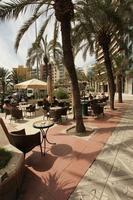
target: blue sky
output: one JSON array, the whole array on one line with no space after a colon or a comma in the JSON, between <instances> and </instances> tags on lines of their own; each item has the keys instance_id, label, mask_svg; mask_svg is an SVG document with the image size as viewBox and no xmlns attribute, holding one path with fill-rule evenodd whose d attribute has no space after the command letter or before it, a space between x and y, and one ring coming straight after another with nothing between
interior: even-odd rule
<instances>
[{"instance_id":1,"label":"blue sky","mask_svg":"<svg viewBox=\"0 0 133 200\"><path fill-rule=\"evenodd\" d=\"M22 40L20 44L18 52L16 53L14 47L15 40L17 32L23 23L23 17L20 17L17 21L11 20L8 22L0 22L0 67L2 67L6 68L10 70L14 67L16 67L19 65L25 65L26 60L27 50L30 46L33 41L34 41L35 37L35 32L33 28L33 27L28 31ZM81 52L79 53L76 58L75 63L76 66L81 67L88 66L94 63L95 61L94 57L88 56L86 62L83 61ZM48 30L48 34L50 34L51 31Z\"/></svg>"}]
</instances>

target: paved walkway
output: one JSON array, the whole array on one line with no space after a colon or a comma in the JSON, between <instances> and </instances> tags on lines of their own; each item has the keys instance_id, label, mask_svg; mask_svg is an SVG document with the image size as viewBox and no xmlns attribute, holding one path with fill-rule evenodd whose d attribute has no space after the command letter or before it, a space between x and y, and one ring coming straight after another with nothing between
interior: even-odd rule
<instances>
[{"instance_id":1,"label":"paved walkway","mask_svg":"<svg viewBox=\"0 0 133 200\"><path fill-rule=\"evenodd\" d=\"M133 101L129 102L129 107L121 119L120 123L117 126L101 152L97 157L95 161L84 176L69 199L70 200L133 200L133 143Z\"/></svg>"},{"instance_id":2,"label":"paved walkway","mask_svg":"<svg viewBox=\"0 0 133 200\"><path fill-rule=\"evenodd\" d=\"M122 104L117 104L117 110L112 112L107 110L105 118L103 118L96 120L92 117L86 118L84 119L86 126L94 128L96 131L92 136L78 137L66 135L64 132L68 127L72 125L72 122L62 125L57 125L50 130L49 139L54 141L58 144L54 146L47 145L47 152L46 156L42 158L40 155L39 148L36 148L26 156L26 172L19 200L93 200L129 200L133 199L133 163L132 159L133 151L133 135L132 131L133 127L132 125L133 121L133 97L132 100ZM23 123L9 123L9 120L5 120L9 129L23 128L25 127L27 131L31 133L36 130L32 128L32 122L37 119L33 119ZM125 96L128 100L130 97ZM126 111L124 115L122 111Z\"/></svg>"}]
</instances>

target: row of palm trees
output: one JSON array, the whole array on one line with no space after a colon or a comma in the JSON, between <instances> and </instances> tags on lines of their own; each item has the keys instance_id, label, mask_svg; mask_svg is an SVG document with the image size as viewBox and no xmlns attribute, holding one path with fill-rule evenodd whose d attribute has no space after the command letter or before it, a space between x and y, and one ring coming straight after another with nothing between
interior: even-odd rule
<instances>
[{"instance_id":1,"label":"row of palm trees","mask_svg":"<svg viewBox=\"0 0 133 200\"><path fill-rule=\"evenodd\" d=\"M19 46L20 41L25 33L34 22L41 18L41 26L35 41L36 47L37 49L39 47L42 41L43 35L45 34L46 28L50 23L51 19L55 19L54 28L54 44L56 44L58 37L59 27L62 38L63 62L68 72L71 82L75 109L76 129L78 133L85 131L85 127L83 123L80 100L80 95L77 76L75 68L74 60L75 48L77 52L84 48L84 57L88 51L88 49L91 53L95 53L101 48L103 52L104 62L105 63L108 80L109 89L110 97L110 105L111 109L114 109L114 104L115 86L114 81L112 59L110 53L111 40L116 40L119 49L124 49L125 46L123 38L125 33L126 35L128 32L131 37L133 32L129 32L129 26L131 22L132 14L132 0L111 1L113 0L93 0L93 2L88 0L75 1L69 0L35 0L37 1L29 0L12 0L7 3L0 3L0 19L2 20L17 19L19 15L28 13L29 18L20 29L17 35L15 45L16 52ZM54 47L53 49L54 53L55 51Z\"/></svg>"},{"instance_id":2,"label":"row of palm trees","mask_svg":"<svg viewBox=\"0 0 133 200\"><path fill-rule=\"evenodd\" d=\"M13 91L13 85L17 83L19 82L17 81L20 81L19 77L17 75L14 70L11 72L7 69L3 67L0 67L0 92L1 90L0 97L0 101L1 105L3 105L5 97Z\"/></svg>"}]
</instances>

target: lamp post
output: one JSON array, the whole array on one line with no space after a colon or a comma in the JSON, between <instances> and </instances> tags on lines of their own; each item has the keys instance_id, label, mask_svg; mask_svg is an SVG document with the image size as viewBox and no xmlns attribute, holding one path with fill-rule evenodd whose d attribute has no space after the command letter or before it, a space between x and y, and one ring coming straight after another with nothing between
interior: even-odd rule
<instances>
[{"instance_id":1,"label":"lamp post","mask_svg":"<svg viewBox=\"0 0 133 200\"><path fill-rule=\"evenodd\" d=\"M37 64L37 69L36 67L37 73L37 79L39 79L39 66L38 53L36 48L36 52ZM37 21L35 19L35 39L37 39Z\"/></svg>"}]
</instances>

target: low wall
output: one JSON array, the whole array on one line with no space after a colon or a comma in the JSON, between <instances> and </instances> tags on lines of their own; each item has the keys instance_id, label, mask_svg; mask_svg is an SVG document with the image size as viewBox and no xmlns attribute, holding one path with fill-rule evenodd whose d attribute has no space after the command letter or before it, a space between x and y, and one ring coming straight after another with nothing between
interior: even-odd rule
<instances>
[{"instance_id":1,"label":"low wall","mask_svg":"<svg viewBox=\"0 0 133 200\"><path fill-rule=\"evenodd\" d=\"M23 153L13 146L9 144L10 145L5 145L4 148L8 150L12 153L12 157L6 167L0 170L0 200L16 200L20 190L23 176L24 168L24 157Z\"/></svg>"}]
</instances>

